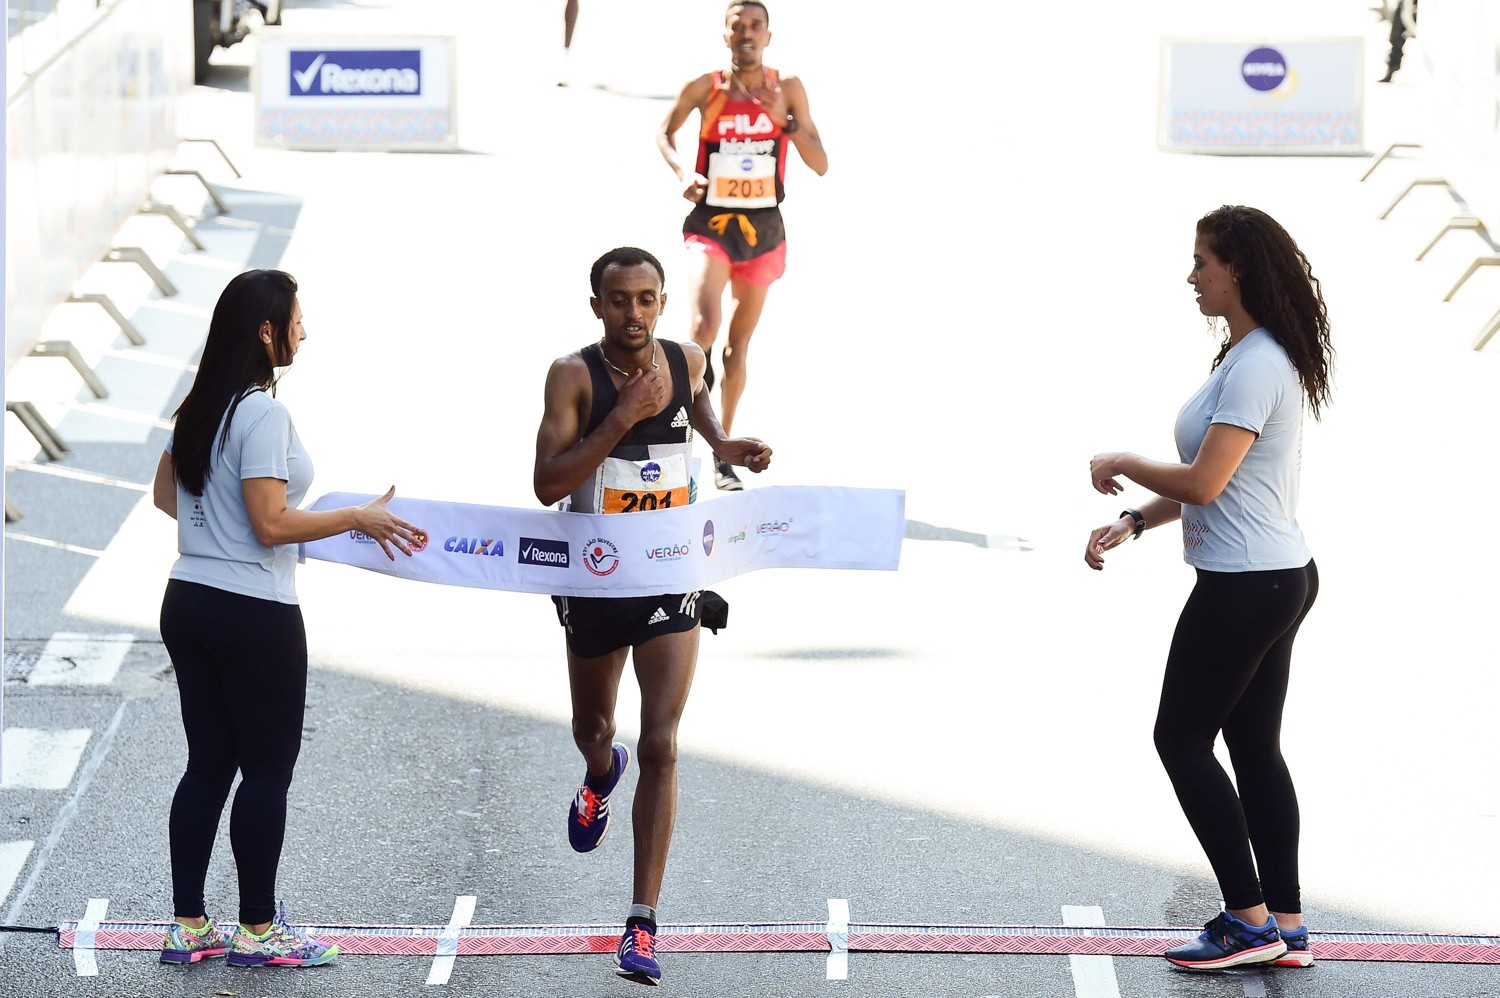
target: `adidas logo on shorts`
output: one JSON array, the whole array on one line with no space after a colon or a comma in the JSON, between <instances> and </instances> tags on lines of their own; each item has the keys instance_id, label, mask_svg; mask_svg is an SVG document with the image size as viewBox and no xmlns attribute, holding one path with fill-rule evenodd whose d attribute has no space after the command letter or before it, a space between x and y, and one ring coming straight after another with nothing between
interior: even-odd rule
<instances>
[{"instance_id":1,"label":"adidas logo on shorts","mask_svg":"<svg viewBox=\"0 0 1500 998\"><path fill-rule=\"evenodd\" d=\"M648 626L667 621L669 617L661 607L658 607L648 621Z\"/></svg>"},{"instance_id":2,"label":"adidas logo on shorts","mask_svg":"<svg viewBox=\"0 0 1500 998\"><path fill-rule=\"evenodd\" d=\"M685 406L680 406L678 412L669 425L673 428L681 428L688 427L690 423L689 417Z\"/></svg>"}]
</instances>

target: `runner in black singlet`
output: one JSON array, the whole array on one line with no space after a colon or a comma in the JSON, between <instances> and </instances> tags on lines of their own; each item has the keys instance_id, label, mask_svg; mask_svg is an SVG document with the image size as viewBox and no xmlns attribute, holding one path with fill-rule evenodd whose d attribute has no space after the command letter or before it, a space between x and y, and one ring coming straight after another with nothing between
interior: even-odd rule
<instances>
[{"instance_id":1,"label":"runner in black singlet","mask_svg":"<svg viewBox=\"0 0 1500 998\"><path fill-rule=\"evenodd\" d=\"M757 438L729 438L716 417L703 382L705 355L696 345L655 340L654 329L665 302L663 269L654 256L629 246L607 252L591 268L592 308L603 325L603 339L554 362L546 380L544 416L538 433L534 482L537 499L549 505L568 497L572 511L613 514L659 509L693 501L689 459L693 431L701 433L718 458L758 473L768 467L772 450ZM628 747L614 742L617 692L627 657L632 656L643 703L637 750L641 771L634 803L634 895L617 954L617 974L640 983L657 984L661 971L655 955L656 910L676 814L677 790L676 735L696 664L699 635L698 592L639 598L554 597L566 637L575 742L586 760L587 772L570 808L568 832L574 850L588 852L602 843L610 821L610 796L631 759ZM582 553L602 577L613 553L602 546Z\"/></svg>"}]
</instances>

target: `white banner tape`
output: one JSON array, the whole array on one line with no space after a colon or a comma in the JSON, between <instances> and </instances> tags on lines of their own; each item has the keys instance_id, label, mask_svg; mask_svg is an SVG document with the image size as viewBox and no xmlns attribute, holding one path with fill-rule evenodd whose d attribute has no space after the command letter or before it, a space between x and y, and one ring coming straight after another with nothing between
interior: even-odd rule
<instances>
[{"instance_id":1,"label":"white banner tape","mask_svg":"<svg viewBox=\"0 0 1500 998\"><path fill-rule=\"evenodd\" d=\"M392 499L390 510L426 531L422 551L390 561L375 540L350 531L303 545L303 555L421 582L542 594L623 597L699 591L727 578L766 568L897 570L905 524L904 491L796 486L775 486L729 494L703 503L631 514L601 515L517 509L404 498ZM372 496L333 492L318 499L309 508L319 510L360 504Z\"/></svg>"}]
</instances>

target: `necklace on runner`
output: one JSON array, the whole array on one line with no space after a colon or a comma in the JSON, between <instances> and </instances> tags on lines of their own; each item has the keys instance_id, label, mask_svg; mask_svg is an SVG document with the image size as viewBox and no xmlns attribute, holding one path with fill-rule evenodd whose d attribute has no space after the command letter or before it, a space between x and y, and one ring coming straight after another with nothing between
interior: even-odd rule
<instances>
[{"instance_id":1,"label":"necklace on runner","mask_svg":"<svg viewBox=\"0 0 1500 998\"><path fill-rule=\"evenodd\" d=\"M604 352L604 339L599 342L601 357L606 365L612 370L628 380L630 376L630 374L612 363ZM653 337L652 344L652 353L651 366L653 371L659 370L660 366L656 359L657 355L656 342Z\"/></svg>"},{"instance_id":2,"label":"necklace on runner","mask_svg":"<svg viewBox=\"0 0 1500 998\"><path fill-rule=\"evenodd\" d=\"M739 74L739 70L732 65L730 72L731 77L743 93L753 101L759 102L754 93L745 83ZM762 69L762 84L764 84L764 72Z\"/></svg>"}]
</instances>

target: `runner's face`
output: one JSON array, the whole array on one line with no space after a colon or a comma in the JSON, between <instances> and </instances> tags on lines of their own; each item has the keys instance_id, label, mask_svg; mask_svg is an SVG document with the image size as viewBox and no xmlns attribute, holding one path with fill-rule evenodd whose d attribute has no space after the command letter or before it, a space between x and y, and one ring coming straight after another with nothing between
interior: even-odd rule
<instances>
[{"instance_id":1,"label":"runner's face","mask_svg":"<svg viewBox=\"0 0 1500 998\"><path fill-rule=\"evenodd\" d=\"M761 7L753 5L732 7L726 17L725 41L731 52L735 65L744 68L758 65L764 48L770 43L771 37L765 12Z\"/></svg>"},{"instance_id":2,"label":"runner's face","mask_svg":"<svg viewBox=\"0 0 1500 998\"><path fill-rule=\"evenodd\" d=\"M613 264L606 268L601 278L600 297L590 299L595 315L603 321L605 339L622 351L636 351L648 345L666 301L658 275L652 266L644 264L625 266Z\"/></svg>"},{"instance_id":3,"label":"runner's face","mask_svg":"<svg viewBox=\"0 0 1500 998\"><path fill-rule=\"evenodd\" d=\"M1228 268L1214 253L1205 237L1199 235L1194 246L1194 266L1187 279L1198 293L1197 304L1204 315L1214 317L1227 316L1241 305L1239 288Z\"/></svg>"}]
</instances>

